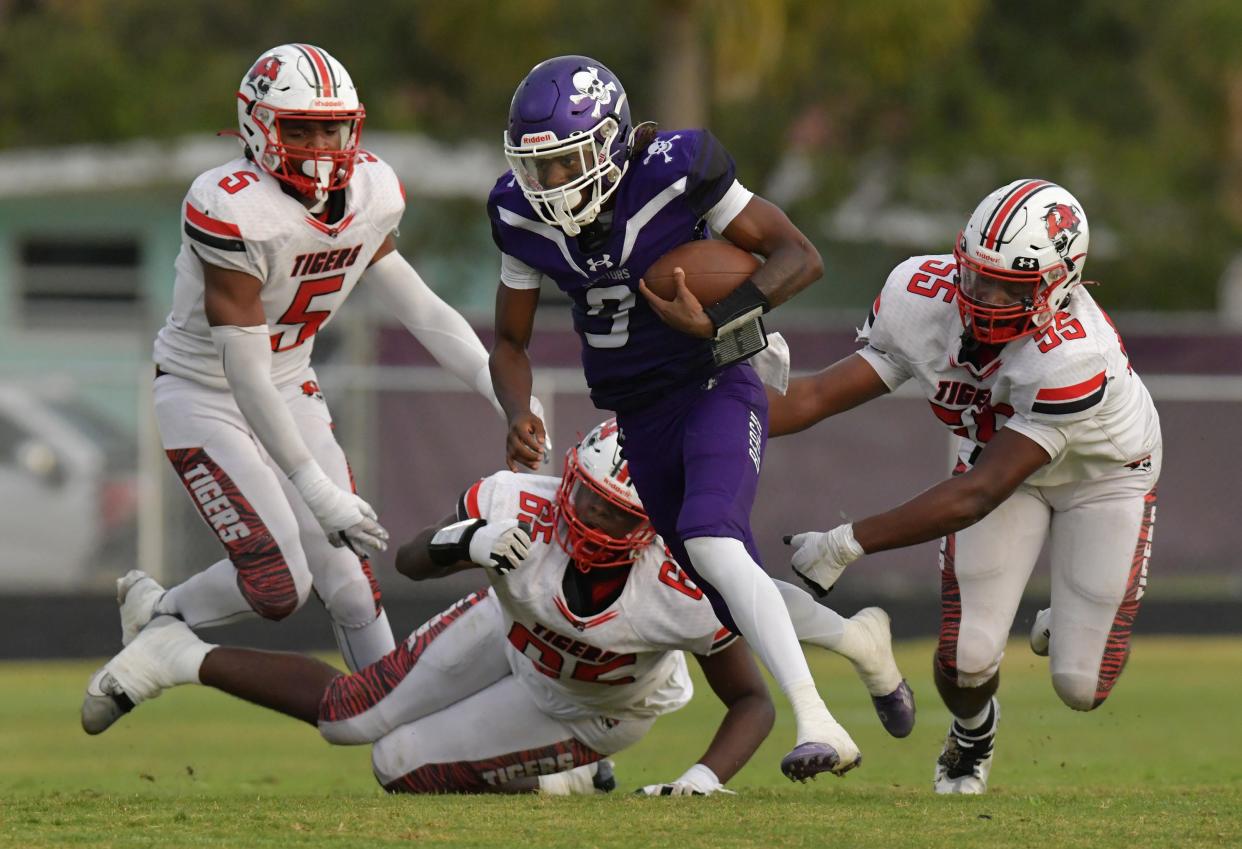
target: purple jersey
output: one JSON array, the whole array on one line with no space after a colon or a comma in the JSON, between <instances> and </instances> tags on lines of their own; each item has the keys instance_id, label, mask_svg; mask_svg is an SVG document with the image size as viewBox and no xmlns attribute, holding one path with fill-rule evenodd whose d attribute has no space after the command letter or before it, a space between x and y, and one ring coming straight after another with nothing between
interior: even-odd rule
<instances>
[{"instance_id":1,"label":"purple jersey","mask_svg":"<svg viewBox=\"0 0 1242 849\"><path fill-rule=\"evenodd\" d=\"M735 165L725 148L705 129L660 132L649 146L634 157L615 195L610 230L598 224L587 227L578 238L567 237L560 229L541 222L509 172L498 181L489 196L488 209L494 240L501 251L551 278L571 299L574 325L582 341L582 362L593 401L598 408L620 412L641 409L676 389L702 383L716 372L709 342L673 330L652 311L637 288L640 279L654 260L683 243L708 237L704 217L734 184Z\"/></svg>"}]
</instances>

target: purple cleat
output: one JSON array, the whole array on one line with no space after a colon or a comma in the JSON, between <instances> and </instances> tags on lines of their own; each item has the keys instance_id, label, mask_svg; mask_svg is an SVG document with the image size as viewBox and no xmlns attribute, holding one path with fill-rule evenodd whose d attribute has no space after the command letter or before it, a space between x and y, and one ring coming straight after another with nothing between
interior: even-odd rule
<instances>
[{"instance_id":1,"label":"purple cleat","mask_svg":"<svg viewBox=\"0 0 1242 849\"><path fill-rule=\"evenodd\" d=\"M839 766L840 759L836 750L828 744L815 742L807 742L798 745L782 759L781 768L784 775L792 781L804 782L809 778L815 778L819 773L830 772L841 775L862 763L860 754L853 762L843 767Z\"/></svg>"},{"instance_id":2,"label":"purple cleat","mask_svg":"<svg viewBox=\"0 0 1242 849\"><path fill-rule=\"evenodd\" d=\"M902 679L900 685L888 695L871 697L877 715L886 731L893 737L903 738L909 735L914 727L916 710L914 695L906 680Z\"/></svg>"}]
</instances>

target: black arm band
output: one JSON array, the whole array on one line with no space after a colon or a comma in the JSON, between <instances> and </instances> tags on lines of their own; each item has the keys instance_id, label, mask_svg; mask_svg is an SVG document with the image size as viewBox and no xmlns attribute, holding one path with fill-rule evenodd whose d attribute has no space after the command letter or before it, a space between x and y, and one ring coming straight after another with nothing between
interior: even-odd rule
<instances>
[{"instance_id":1,"label":"black arm band","mask_svg":"<svg viewBox=\"0 0 1242 849\"><path fill-rule=\"evenodd\" d=\"M428 553L433 563L438 566L450 566L460 562L471 561L469 550L471 540L476 531L487 522L481 519L467 519L447 525L436 532L428 543Z\"/></svg>"},{"instance_id":2,"label":"black arm band","mask_svg":"<svg viewBox=\"0 0 1242 849\"><path fill-rule=\"evenodd\" d=\"M767 298L752 279L748 279L735 288L735 290L715 304L705 308L705 312L713 324L716 338L767 312L771 308Z\"/></svg>"}]
</instances>

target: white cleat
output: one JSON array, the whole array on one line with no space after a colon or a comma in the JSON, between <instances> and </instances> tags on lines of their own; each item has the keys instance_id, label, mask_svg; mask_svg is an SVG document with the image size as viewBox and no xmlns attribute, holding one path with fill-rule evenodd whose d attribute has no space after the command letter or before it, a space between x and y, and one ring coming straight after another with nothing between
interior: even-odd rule
<instances>
[{"instance_id":1,"label":"white cleat","mask_svg":"<svg viewBox=\"0 0 1242 849\"><path fill-rule=\"evenodd\" d=\"M986 793L992 761L996 731L999 719L999 702L993 697L991 723L971 732L961 728L956 721L952 722L942 752L937 761L934 776L934 789L937 794L980 795Z\"/></svg>"},{"instance_id":2,"label":"white cleat","mask_svg":"<svg viewBox=\"0 0 1242 849\"><path fill-rule=\"evenodd\" d=\"M120 610L123 645L129 645L153 617L156 605L165 592L164 588L146 573L140 570L132 570L117 581L117 599Z\"/></svg>"},{"instance_id":3,"label":"white cleat","mask_svg":"<svg viewBox=\"0 0 1242 849\"><path fill-rule=\"evenodd\" d=\"M1041 610L1036 614L1029 638L1030 648L1035 655L1045 657L1049 655L1051 608Z\"/></svg>"},{"instance_id":4,"label":"white cleat","mask_svg":"<svg viewBox=\"0 0 1242 849\"><path fill-rule=\"evenodd\" d=\"M81 720L84 731L93 735L103 732L137 705L157 697L167 688L175 684L170 670L171 660L187 647L202 643L185 623L171 616L160 616L151 621L129 645L93 674L88 684L81 708Z\"/></svg>"}]
</instances>

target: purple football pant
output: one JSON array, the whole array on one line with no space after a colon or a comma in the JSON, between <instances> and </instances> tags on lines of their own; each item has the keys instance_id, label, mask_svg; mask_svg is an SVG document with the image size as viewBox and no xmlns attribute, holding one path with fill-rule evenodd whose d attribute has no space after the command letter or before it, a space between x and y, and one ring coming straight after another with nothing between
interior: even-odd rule
<instances>
[{"instance_id":1,"label":"purple football pant","mask_svg":"<svg viewBox=\"0 0 1242 849\"><path fill-rule=\"evenodd\" d=\"M756 563L761 563L749 523L767 437L767 395L752 367L739 363L722 371L711 385L682 390L637 412L618 414L623 453L639 495L654 526L680 564L708 596L719 620L737 634L738 630L721 596L696 571L684 547L684 540L702 537L721 537L741 540Z\"/></svg>"}]
</instances>

